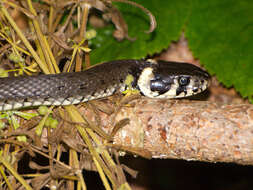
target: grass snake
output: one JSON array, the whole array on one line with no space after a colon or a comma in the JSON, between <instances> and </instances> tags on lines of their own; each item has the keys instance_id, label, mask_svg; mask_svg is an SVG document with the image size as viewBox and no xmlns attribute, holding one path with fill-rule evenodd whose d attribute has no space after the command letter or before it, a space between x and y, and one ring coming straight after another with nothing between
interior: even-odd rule
<instances>
[{"instance_id":1,"label":"grass snake","mask_svg":"<svg viewBox=\"0 0 253 190\"><path fill-rule=\"evenodd\" d=\"M16 109L33 106L46 105L63 105L76 104L94 99L106 97L111 95L118 91L124 91L128 89L139 90L142 95L153 98L175 98L191 96L205 90L209 84L209 74L198 67L191 64L183 63L148 60L118 60L97 65L87 70L79 72L44 75L43 75L0 78L0 111Z\"/></svg>"}]
</instances>

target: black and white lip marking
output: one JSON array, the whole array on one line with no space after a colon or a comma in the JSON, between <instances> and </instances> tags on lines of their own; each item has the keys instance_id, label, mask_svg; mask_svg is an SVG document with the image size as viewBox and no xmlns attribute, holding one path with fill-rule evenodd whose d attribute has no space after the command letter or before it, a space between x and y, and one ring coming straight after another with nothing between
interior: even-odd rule
<instances>
[{"instance_id":1,"label":"black and white lip marking","mask_svg":"<svg viewBox=\"0 0 253 190\"><path fill-rule=\"evenodd\" d=\"M158 63L153 65L149 67L144 68L138 79L138 86L140 90L145 96L153 98L178 98L191 96L199 93L205 90L209 85L209 74L198 67L194 65L186 63L167 62L159 61Z\"/></svg>"}]
</instances>

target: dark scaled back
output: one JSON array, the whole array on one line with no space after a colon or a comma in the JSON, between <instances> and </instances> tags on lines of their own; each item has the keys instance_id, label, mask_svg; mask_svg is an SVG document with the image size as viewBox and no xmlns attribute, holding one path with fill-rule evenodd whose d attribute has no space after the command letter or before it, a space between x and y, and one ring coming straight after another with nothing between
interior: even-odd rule
<instances>
[{"instance_id":1,"label":"dark scaled back","mask_svg":"<svg viewBox=\"0 0 253 190\"><path fill-rule=\"evenodd\" d=\"M158 63L157 68L156 66L154 71L155 75L156 73L163 76L174 75L179 75L200 76L206 79L210 78L210 76L207 72L196 66L192 64L187 63L175 62L158 61Z\"/></svg>"}]
</instances>

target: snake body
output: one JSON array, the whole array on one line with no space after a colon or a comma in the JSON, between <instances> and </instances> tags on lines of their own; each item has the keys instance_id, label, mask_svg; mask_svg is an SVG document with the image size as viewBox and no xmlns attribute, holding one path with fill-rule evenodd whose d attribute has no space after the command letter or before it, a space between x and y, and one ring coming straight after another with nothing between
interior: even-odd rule
<instances>
[{"instance_id":1,"label":"snake body","mask_svg":"<svg viewBox=\"0 0 253 190\"><path fill-rule=\"evenodd\" d=\"M16 109L33 106L46 105L64 105L75 104L109 96L113 94L117 91L124 91L130 88L139 90L141 94L153 98L174 98L190 96L204 91L208 86L209 77L208 73L193 65L185 63L181 63L149 60L118 60L100 64L84 71L72 73L66 73L45 75L29 76L9 77L0 79L0 111Z\"/></svg>"}]
</instances>

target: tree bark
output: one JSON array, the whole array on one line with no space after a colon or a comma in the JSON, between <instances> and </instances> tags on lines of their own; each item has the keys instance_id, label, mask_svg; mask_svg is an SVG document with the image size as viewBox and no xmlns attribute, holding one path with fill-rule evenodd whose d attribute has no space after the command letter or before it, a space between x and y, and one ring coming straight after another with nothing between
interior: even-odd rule
<instances>
[{"instance_id":1,"label":"tree bark","mask_svg":"<svg viewBox=\"0 0 253 190\"><path fill-rule=\"evenodd\" d=\"M144 97L128 103L131 105L123 106L116 114L108 115L99 111L102 128L108 132L112 131L114 117L116 122L126 118L130 118L130 123L119 130L114 137L114 143L118 145L142 148L151 152L153 158L162 158L166 159L170 158L177 159L194 160L212 162L231 162L239 164L249 165L253 165L253 105L247 104L221 105L212 102L202 101L176 100L167 100L149 99ZM87 118L94 120L93 111L86 109Z\"/></svg>"}]
</instances>

